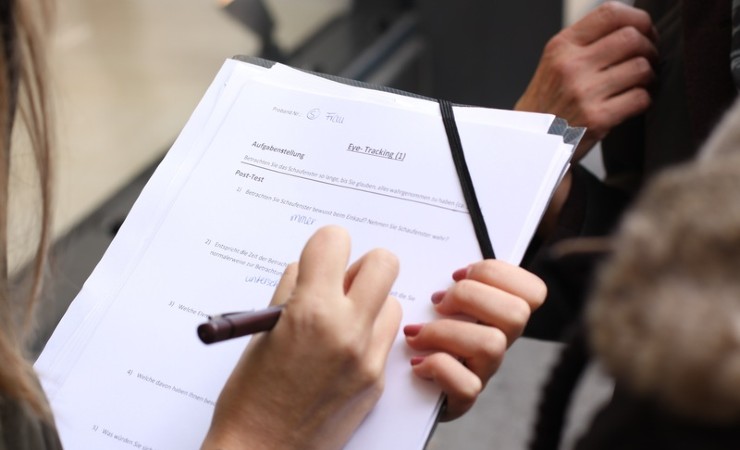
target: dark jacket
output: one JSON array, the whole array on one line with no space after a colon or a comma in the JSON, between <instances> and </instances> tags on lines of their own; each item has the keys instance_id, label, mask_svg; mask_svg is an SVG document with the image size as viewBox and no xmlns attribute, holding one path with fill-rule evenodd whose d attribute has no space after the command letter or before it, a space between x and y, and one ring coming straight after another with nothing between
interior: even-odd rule
<instances>
[{"instance_id":1,"label":"dark jacket","mask_svg":"<svg viewBox=\"0 0 740 450\"><path fill-rule=\"evenodd\" d=\"M578 272L563 281L563 273L570 271L569 267L561 268L549 261L552 246L567 238L610 235L623 213L647 180L665 168L692 158L722 115L732 103L737 93L730 71L731 0L637 0L636 5L649 11L657 28L659 56L656 81L651 88L653 103L647 112L616 127L602 143L602 151L606 174L603 183L581 166L574 167L571 192L564 206L555 231L545 242L535 239L528 251L522 266L542 277L548 286L549 293L544 305L533 314L525 334L531 337L560 341L569 326L580 317L584 298L592 283L592 267L578 266Z\"/></svg>"},{"instance_id":2,"label":"dark jacket","mask_svg":"<svg viewBox=\"0 0 740 450\"><path fill-rule=\"evenodd\" d=\"M612 236L626 214L654 214L659 225L675 219L692 222L701 231L701 224L713 220L708 213L723 217L723 208L708 194L701 198L709 207L702 214L676 217L680 204L660 210L660 205L670 201L676 193L692 196L692 180L679 180L663 192L660 200L635 212L633 203L653 188L652 184L692 159L738 94L730 73L731 0L638 0L635 5L649 11L658 30L659 61L656 81L651 91L653 103L648 111L614 129L602 144L606 176L602 182L582 168L574 168L573 185L554 234L545 241L533 241L523 265L543 278L550 290L545 304L533 316L525 334L532 337L566 340L564 351L544 389L531 449L557 449L571 394L584 367L592 357L604 362L617 383L612 400L602 408L578 444L577 450L646 449L740 449L740 401L734 406L734 394L740 387L726 387L714 375L722 372L724 362L736 357L732 346L712 348L707 342L730 342L731 333L714 325L732 314L732 301L722 304L709 292L687 296L680 306L677 299L686 289L661 297L662 286L675 287L677 279L694 282L702 289L713 285L704 273L697 276L697 264L678 265L668 281L651 276L635 282L641 273L649 273L643 262L650 243L660 241L667 229L656 226L650 239L613 248L616 255L632 252L637 255L612 281L611 296L604 294L604 274L614 266L613 258L605 260L597 254L553 257L569 238L591 236ZM740 252L740 242L722 246L708 237L708 244L696 248L715 251L715 257L735 258ZM688 228L680 232L674 229L673 243L660 248L679 254L692 231ZM718 416L712 408L728 401L730 413ZM714 318L696 324L699 311L711 311ZM675 257L669 254L659 267L673 269ZM665 314L663 326L648 327L662 318L655 310ZM727 179L740 178L740 160L736 160L737 173ZM740 196L740 190L727 198L728 205ZM740 129L740 105L734 127ZM733 292L740 305L740 286ZM599 321L590 316L593 310L599 311ZM740 152L740 135L733 145ZM692 325L702 333L685 331ZM740 231L740 217L733 227ZM740 262L728 264L735 271ZM676 331L675 340L665 336ZM676 330L664 324L677 324ZM649 349L655 353L642 356Z\"/></svg>"}]
</instances>

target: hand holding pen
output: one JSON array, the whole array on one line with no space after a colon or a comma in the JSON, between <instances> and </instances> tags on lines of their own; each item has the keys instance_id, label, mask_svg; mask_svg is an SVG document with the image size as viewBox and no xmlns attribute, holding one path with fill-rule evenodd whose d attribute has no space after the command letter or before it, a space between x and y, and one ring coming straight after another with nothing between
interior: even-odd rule
<instances>
[{"instance_id":1,"label":"hand holding pen","mask_svg":"<svg viewBox=\"0 0 740 450\"><path fill-rule=\"evenodd\" d=\"M292 447L339 448L346 442L380 396L388 353L398 333L401 309L397 301L388 295L398 273L398 261L388 251L373 250L347 268L350 252L349 235L340 227L326 227L318 230L308 241L298 264L289 265L275 291L272 304L284 303L280 317L271 332L258 335L252 338L218 399L211 428L203 448L259 447L279 436L282 443ZM264 421L265 417L279 418L274 421ZM327 432L327 424L331 424L331 432Z\"/></svg>"},{"instance_id":2,"label":"hand holding pen","mask_svg":"<svg viewBox=\"0 0 740 450\"><path fill-rule=\"evenodd\" d=\"M430 299L441 319L424 324L407 324L404 328L407 344L417 352L411 359L414 373L419 377L434 381L447 396L447 408L441 420L451 420L461 415L473 405L477 396L498 368L507 349L521 334L531 312L539 307L545 299L547 290L542 280L523 269L500 260L483 260L457 271L452 276L454 283L446 290L435 293ZM277 317L286 310L271 307L263 311L243 314L230 314L215 318L216 323L204 326L205 339L217 341L214 336L225 338L267 330L277 323ZM449 320L460 315L468 316L475 321ZM355 269L350 269L347 274L348 281L354 277ZM289 291L275 296L280 299L287 298ZM337 321L342 316L337 311Z\"/></svg>"}]
</instances>

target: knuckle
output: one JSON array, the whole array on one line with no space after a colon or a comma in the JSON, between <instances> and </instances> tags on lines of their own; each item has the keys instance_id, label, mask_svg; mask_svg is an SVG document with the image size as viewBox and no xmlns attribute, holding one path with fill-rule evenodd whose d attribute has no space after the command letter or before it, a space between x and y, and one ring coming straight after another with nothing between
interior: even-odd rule
<instances>
[{"instance_id":1,"label":"knuckle","mask_svg":"<svg viewBox=\"0 0 740 450\"><path fill-rule=\"evenodd\" d=\"M346 371L344 371L345 375L349 375L358 389L364 392L374 392L379 395L383 391L385 383L383 366L382 363L369 361L371 360L363 356L359 356L354 353L351 358L345 362Z\"/></svg>"},{"instance_id":2,"label":"knuckle","mask_svg":"<svg viewBox=\"0 0 740 450\"><path fill-rule=\"evenodd\" d=\"M443 337L443 331L440 324L446 324L449 319L441 319L441 320L432 322L423 326L418 336L420 337L421 343L419 343L423 346L427 346L429 342L436 342Z\"/></svg>"},{"instance_id":3,"label":"knuckle","mask_svg":"<svg viewBox=\"0 0 740 450\"><path fill-rule=\"evenodd\" d=\"M513 265L502 260L498 259L486 259L481 265L482 270L486 273L492 276L498 276L502 273L506 272L507 268L513 266Z\"/></svg>"},{"instance_id":4,"label":"knuckle","mask_svg":"<svg viewBox=\"0 0 740 450\"><path fill-rule=\"evenodd\" d=\"M560 53L561 50L569 45L568 39L561 33L555 35L547 41L543 50L543 55L552 55Z\"/></svg>"},{"instance_id":5,"label":"knuckle","mask_svg":"<svg viewBox=\"0 0 740 450\"><path fill-rule=\"evenodd\" d=\"M469 275L470 279L487 280L496 280L499 276L500 270L499 270L501 262L498 260L492 259L488 259L476 264L471 267Z\"/></svg>"},{"instance_id":6,"label":"knuckle","mask_svg":"<svg viewBox=\"0 0 740 450\"><path fill-rule=\"evenodd\" d=\"M548 289L546 283L537 275L530 273L528 275L526 291L523 292L522 296L530 308L530 310L534 310L544 302L548 294Z\"/></svg>"},{"instance_id":7,"label":"knuckle","mask_svg":"<svg viewBox=\"0 0 740 450\"><path fill-rule=\"evenodd\" d=\"M532 309L536 309L540 307L545 301L547 297L548 293L548 289L546 284L542 279L536 278L532 285L532 296L530 300Z\"/></svg>"},{"instance_id":8,"label":"knuckle","mask_svg":"<svg viewBox=\"0 0 740 450\"><path fill-rule=\"evenodd\" d=\"M364 363L359 365L356 370L356 376L359 383L367 389L375 390L382 392L384 386L384 382L382 366L379 364Z\"/></svg>"},{"instance_id":9,"label":"knuckle","mask_svg":"<svg viewBox=\"0 0 740 450\"><path fill-rule=\"evenodd\" d=\"M645 80L651 80L654 74L652 66L646 57L638 57L633 59L632 64L633 65L632 70L638 75L640 79Z\"/></svg>"},{"instance_id":10,"label":"knuckle","mask_svg":"<svg viewBox=\"0 0 740 450\"><path fill-rule=\"evenodd\" d=\"M650 106L652 100L649 93L646 89L640 89L637 94L637 96L636 103L642 108L640 109L645 109Z\"/></svg>"},{"instance_id":11,"label":"knuckle","mask_svg":"<svg viewBox=\"0 0 740 450\"><path fill-rule=\"evenodd\" d=\"M577 77L580 71L580 63L577 58L553 58L551 63L553 71L558 77L561 83L571 84L575 86L578 83L570 83L570 81Z\"/></svg>"},{"instance_id":12,"label":"knuckle","mask_svg":"<svg viewBox=\"0 0 740 450\"><path fill-rule=\"evenodd\" d=\"M622 5L615 1L608 1L603 3L596 9L595 13L598 17L601 22L605 24L610 24L616 22L618 19L621 8Z\"/></svg>"},{"instance_id":13,"label":"knuckle","mask_svg":"<svg viewBox=\"0 0 740 450\"><path fill-rule=\"evenodd\" d=\"M452 295L448 296L454 304L460 305L468 303L469 299L472 298L475 290L476 281L469 279L461 280L451 287L450 291Z\"/></svg>"},{"instance_id":14,"label":"knuckle","mask_svg":"<svg viewBox=\"0 0 740 450\"><path fill-rule=\"evenodd\" d=\"M467 406L471 405L475 402L482 391L483 387L483 382L477 377L471 377L471 381L460 388L457 394L459 402Z\"/></svg>"},{"instance_id":15,"label":"knuckle","mask_svg":"<svg viewBox=\"0 0 740 450\"><path fill-rule=\"evenodd\" d=\"M370 251L367 255L368 262L378 267L382 267L387 273L396 274L399 270L399 262L397 256L393 253L386 249L378 248Z\"/></svg>"},{"instance_id":16,"label":"knuckle","mask_svg":"<svg viewBox=\"0 0 740 450\"><path fill-rule=\"evenodd\" d=\"M565 35L556 35L548 41L545 46L541 60L541 65L545 66L549 77L553 77L559 81L568 80L563 75L575 75L581 64L578 58L582 55L582 50L572 44Z\"/></svg>"},{"instance_id":17,"label":"knuckle","mask_svg":"<svg viewBox=\"0 0 740 450\"><path fill-rule=\"evenodd\" d=\"M581 109L587 112L593 108L594 103L593 86L588 81L584 82L576 81L576 76L572 77L573 81L567 85L568 92L569 92L573 102L579 105Z\"/></svg>"},{"instance_id":18,"label":"knuckle","mask_svg":"<svg viewBox=\"0 0 740 450\"><path fill-rule=\"evenodd\" d=\"M583 112L582 113L584 118L585 124L591 128L598 133L604 128L608 128L608 114L599 106L590 104L583 108Z\"/></svg>"},{"instance_id":19,"label":"knuckle","mask_svg":"<svg viewBox=\"0 0 740 450\"><path fill-rule=\"evenodd\" d=\"M479 351L479 356L489 361L499 361L503 356L507 347L507 340L504 334L500 330L491 328L490 336L481 343Z\"/></svg>"},{"instance_id":20,"label":"knuckle","mask_svg":"<svg viewBox=\"0 0 740 450\"><path fill-rule=\"evenodd\" d=\"M476 264L471 270L471 278L482 281L493 286L499 285L508 278L513 277L520 277L522 273L530 273L520 267L502 260L496 259L488 259Z\"/></svg>"},{"instance_id":21,"label":"knuckle","mask_svg":"<svg viewBox=\"0 0 740 450\"><path fill-rule=\"evenodd\" d=\"M363 365L367 363L365 358L366 353L365 339L361 332L354 333L346 331L339 334L336 329L330 329L324 326L324 344L329 351L342 361L346 365L356 370L361 369Z\"/></svg>"},{"instance_id":22,"label":"knuckle","mask_svg":"<svg viewBox=\"0 0 740 450\"><path fill-rule=\"evenodd\" d=\"M629 26L620 29L617 33L617 35L620 40L626 47L631 48L637 48L641 47L644 39L642 34L634 27Z\"/></svg>"},{"instance_id":23,"label":"knuckle","mask_svg":"<svg viewBox=\"0 0 740 450\"><path fill-rule=\"evenodd\" d=\"M304 292L295 291L293 295L302 297L303 301L299 304L290 304L290 316L292 325L297 328L298 332L307 333L317 331L319 336L329 333L321 333L322 330L334 330L329 316L323 306L325 302L321 301L322 299Z\"/></svg>"},{"instance_id":24,"label":"knuckle","mask_svg":"<svg viewBox=\"0 0 740 450\"><path fill-rule=\"evenodd\" d=\"M526 302L522 300L513 304L509 311L509 320L512 327L518 332L522 330L529 320L531 314L531 310L529 306Z\"/></svg>"},{"instance_id":25,"label":"knuckle","mask_svg":"<svg viewBox=\"0 0 740 450\"><path fill-rule=\"evenodd\" d=\"M632 102L635 107L636 111L642 111L648 108L652 101L648 92L646 89L639 89L635 91L633 100Z\"/></svg>"}]
</instances>

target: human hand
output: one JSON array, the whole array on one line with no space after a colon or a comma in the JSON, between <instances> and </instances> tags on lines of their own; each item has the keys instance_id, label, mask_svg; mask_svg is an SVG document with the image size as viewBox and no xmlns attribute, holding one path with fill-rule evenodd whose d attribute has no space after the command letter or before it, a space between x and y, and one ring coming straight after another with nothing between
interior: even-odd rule
<instances>
[{"instance_id":1,"label":"human hand","mask_svg":"<svg viewBox=\"0 0 740 450\"><path fill-rule=\"evenodd\" d=\"M657 60L656 35L651 19L645 11L617 2L612 1L604 3L577 22L554 36L546 45L534 75L524 93L515 106L515 110L550 113L567 119L571 125L587 127L587 131L574 156L574 162L582 157L615 126L626 119L647 109L651 100L646 86L655 78L652 64Z\"/></svg>"},{"instance_id":2,"label":"human hand","mask_svg":"<svg viewBox=\"0 0 740 450\"><path fill-rule=\"evenodd\" d=\"M324 449L339 448L345 443L382 394L387 356L398 330L401 316L400 304L388 294L398 273L398 260L385 250L372 250L346 270L350 249L349 235L340 227L326 227L317 231L308 241L298 263L288 266L275 292L272 304L286 302L280 318L273 330L253 337L218 398L210 430L202 448L224 450L237 448L264 449L320 448Z\"/></svg>"},{"instance_id":3,"label":"human hand","mask_svg":"<svg viewBox=\"0 0 740 450\"><path fill-rule=\"evenodd\" d=\"M545 284L536 276L519 267L497 260L484 260L457 271L453 275L454 284L448 290L435 293L432 297L437 312L447 317L425 324L414 324L403 327L407 342L410 347L427 355L412 357L413 373L423 378L432 380L438 384L447 397L447 406L440 420L451 420L460 416L470 409L487 382L499 368L506 350L521 334L532 312L543 303L547 292ZM474 319L478 322L470 322L448 317L460 314Z\"/></svg>"}]
</instances>

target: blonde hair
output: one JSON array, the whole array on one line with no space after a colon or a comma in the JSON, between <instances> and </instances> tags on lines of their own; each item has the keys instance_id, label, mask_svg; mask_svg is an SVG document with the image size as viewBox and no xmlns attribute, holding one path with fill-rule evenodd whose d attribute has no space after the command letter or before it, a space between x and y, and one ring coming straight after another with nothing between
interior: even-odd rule
<instances>
[{"instance_id":1,"label":"blonde hair","mask_svg":"<svg viewBox=\"0 0 740 450\"><path fill-rule=\"evenodd\" d=\"M25 353L26 342L32 330L35 304L40 295L49 239L51 198L50 121L45 82L45 58L40 29L50 23L50 4L43 0L31 4L26 0L0 0L0 33L2 37L0 52L0 155L0 392L3 396L26 404L41 417L50 418L48 406L34 375L32 366ZM8 264L8 214L12 163L11 152L11 135L17 121L21 121L33 153L39 184L38 190L40 222L29 290L17 302L13 300Z\"/></svg>"}]
</instances>

